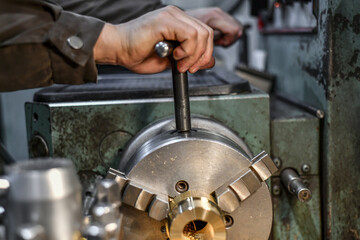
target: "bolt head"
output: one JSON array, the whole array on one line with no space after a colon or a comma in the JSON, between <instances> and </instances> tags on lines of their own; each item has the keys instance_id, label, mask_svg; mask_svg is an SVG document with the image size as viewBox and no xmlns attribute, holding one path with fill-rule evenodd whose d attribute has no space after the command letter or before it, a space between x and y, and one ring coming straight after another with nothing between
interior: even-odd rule
<instances>
[{"instance_id":1,"label":"bolt head","mask_svg":"<svg viewBox=\"0 0 360 240\"><path fill-rule=\"evenodd\" d=\"M279 159L281 158L274 158L273 161L277 168L280 169L280 168L282 164L281 160Z\"/></svg>"},{"instance_id":2,"label":"bolt head","mask_svg":"<svg viewBox=\"0 0 360 240\"><path fill-rule=\"evenodd\" d=\"M301 168L304 173L308 173L312 170L311 169L310 165L306 164L303 164Z\"/></svg>"},{"instance_id":3,"label":"bolt head","mask_svg":"<svg viewBox=\"0 0 360 240\"><path fill-rule=\"evenodd\" d=\"M273 195L275 196L279 196L281 193L281 187L278 185L273 185L272 190Z\"/></svg>"}]
</instances>

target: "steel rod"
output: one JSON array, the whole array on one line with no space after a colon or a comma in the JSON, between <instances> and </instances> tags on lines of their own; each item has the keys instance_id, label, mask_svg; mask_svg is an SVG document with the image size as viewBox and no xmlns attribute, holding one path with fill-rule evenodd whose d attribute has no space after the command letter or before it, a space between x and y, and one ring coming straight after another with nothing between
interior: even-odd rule
<instances>
[{"instance_id":1,"label":"steel rod","mask_svg":"<svg viewBox=\"0 0 360 240\"><path fill-rule=\"evenodd\" d=\"M175 115L176 125L176 129L181 132L189 132L191 129L191 123L190 108L188 86L188 79L187 72L182 73L178 71L177 67L177 63L172 56L172 52L178 43L174 42L163 41L156 44L155 49L157 54L161 57L169 57L172 67L172 73L173 87L174 99Z\"/></svg>"}]
</instances>

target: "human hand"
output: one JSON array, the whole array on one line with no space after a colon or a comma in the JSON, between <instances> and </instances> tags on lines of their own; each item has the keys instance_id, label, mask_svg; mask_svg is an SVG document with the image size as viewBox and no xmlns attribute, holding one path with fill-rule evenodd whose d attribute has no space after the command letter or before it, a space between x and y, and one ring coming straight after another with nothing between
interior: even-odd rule
<instances>
[{"instance_id":1,"label":"human hand","mask_svg":"<svg viewBox=\"0 0 360 240\"><path fill-rule=\"evenodd\" d=\"M219 30L222 34L219 40L218 38L215 42L216 45L227 47L234 43L242 34L243 28L240 22L219 8L215 7L209 8L203 8L187 10L186 13L200 20L215 30Z\"/></svg>"},{"instance_id":2,"label":"human hand","mask_svg":"<svg viewBox=\"0 0 360 240\"><path fill-rule=\"evenodd\" d=\"M173 54L174 58L177 62L178 70L182 72L188 71L193 73L200 69L209 68L213 66L215 62L212 55L213 51L213 30L208 26L199 20L189 16L177 7L171 6L170 6L148 13L138 18L126 23L117 25L105 24L105 25L94 47L94 58L97 63L115 64L123 66L137 73L155 73L165 70L169 64L168 58L161 58L156 55L154 51L154 47L157 42L165 40L175 40L180 42L180 45L174 49Z\"/></svg>"}]
</instances>

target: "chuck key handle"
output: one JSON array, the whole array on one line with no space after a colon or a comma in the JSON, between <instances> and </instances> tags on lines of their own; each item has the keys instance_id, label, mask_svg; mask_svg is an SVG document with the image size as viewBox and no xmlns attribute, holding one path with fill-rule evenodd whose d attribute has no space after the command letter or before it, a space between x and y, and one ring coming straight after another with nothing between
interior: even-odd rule
<instances>
[{"instance_id":1,"label":"chuck key handle","mask_svg":"<svg viewBox=\"0 0 360 240\"><path fill-rule=\"evenodd\" d=\"M172 77L173 83L174 101L175 111L176 129L180 132L189 132L191 129L191 124L190 109L188 87L188 79L187 72L183 73L179 72L177 68L177 63L172 54L173 50L180 44L176 41L163 41L156 44L155 49L156 53L161 57L169 57L172 67Z\"/></svg>"}]
</instances>

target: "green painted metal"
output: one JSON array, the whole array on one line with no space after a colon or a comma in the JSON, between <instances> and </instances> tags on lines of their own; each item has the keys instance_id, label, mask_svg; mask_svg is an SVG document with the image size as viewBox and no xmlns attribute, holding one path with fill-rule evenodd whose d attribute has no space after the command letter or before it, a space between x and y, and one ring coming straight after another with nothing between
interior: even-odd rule
<instances>
[{"instance_id":1,"label":"green painted metal","mask_svg":"<svg viewBox=\"0 0 360 240\"><path fill-rule=\"evenodd\" d=\"M280 196L273 196L274 215L274 219L272 235L272 239L291 240L316 240L321 239L322 231L320 221L321 223L321 198L320 196L321 192L319 180L319 176L305 176L307 177L302 177L303 181L307 183L308 187L312 190L312 198L309 202L305 203L300 202L296 197L288 192L283 185L279 177L272 177L272 186L279 186L281 189Z\"/></svg>"},{"instance_id":2,"label":"green painted metal","mask_svg":"<svg viewBox=\"0 0 360 240\"><path fill-rule=\"evenodd\" d=\"M286 103L272 98L271 101L271 113L272 117L271 124L271 155L273 158L279 158L281 161L281 167L275 175L280 175L282 169L289 168L293 168L301 175L315 175L319 176L320 144L320 120L317 118L297 108ZM306 173L302 172L302 167L305 163L311 167L310 171Z\"/></svg>"},{"instance_id":3,"label":"green painted metal","mask_svg":"<svg viewBox=\"0 0 360 240\"><path fill-rule=\"evenodd\" d=\"M271 154L273 158L279 158L281 161L281 166L275 176L279 176L282 170L286 168L294 168L298 173L308 184L313 196L311 200L306 203L302 203L283 186L280 177L272 177L272 188L277 187L281 187L281 196L273 196L274 215L273 232L273 239L295 239L302 240L321 239L322 234L321 211L321 196L319 168L320 164L320 120L314 116L294 106L280 100L275 97L271 97ZM310 172L304 173L301 168L304 163L311 167Z\"/></svg>"},{"instance_id":4,"label":"green painted metal","mask_svg":"<svg viewBox=\"0 0 360 240\"><path fill-rule=\"evenodd\" d=\"M47 105L39 104L25 103L26 122L27 130L28 146L30 146L30 141L34 136L39 135L44 139L48 146L49 152L49 156L52 156L53 150L52 140L51 133L51 125L50 110Z\"/></svg>"},{"instance_id":5,"label":"green painted metal","mask_svg":"<svg viewBox=\"0 0 360 240\"><path fill-rule=\"evenodd\" d=\"M263 37L263 44L268 54L268 71L277 75L276 91L287 94L325 110L326 117L323 126L321 160L321 175L323 234L323 239L360 239L360 182L359 178L360 172L360 127L359 122L360 114L360 5L358 0L319 0L318 33L311 35L282 35L274 36L268 35ZM306 220L298 219L298 223Z\"/></svg>"},{"instance_id":6,"label":"green painted metal","mask_svg":"<svg viewBox=\"0 0 360 240\"><path fill-rule=\"evenodd\" d=\"M147 125L156 120L173 115L174 108L172 99L154 99L126 101L73 103L55 103L51 104L31 103L27 104L28 124L28 141L37 132L46 138L52 150L51 157L65 157L73 160L79 172L104 175L109 167L117 165L119 151L123 149L130 138ZM267 94L258 93L240 95L205 97L197 97L191 98L191 114L198 114L218 120L235 131L245 140L255 155L262 150L270 151L269 98ZM42 119L35 121L30 119L36 112ZM51 124L43 124L43 118L47 120L49 115ZM46 111L41 113L36 110Z\"/></svg>"}]
</instances>

